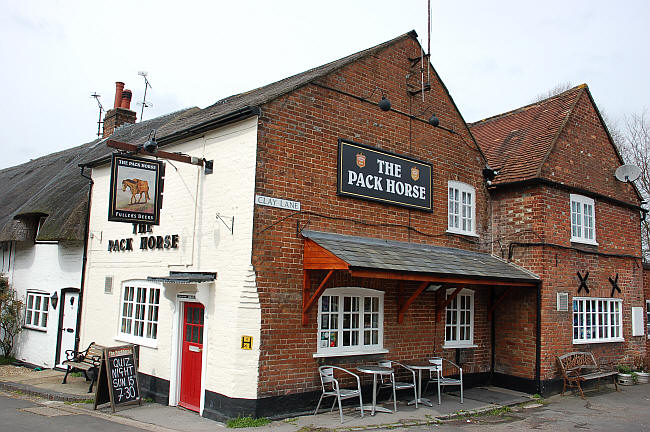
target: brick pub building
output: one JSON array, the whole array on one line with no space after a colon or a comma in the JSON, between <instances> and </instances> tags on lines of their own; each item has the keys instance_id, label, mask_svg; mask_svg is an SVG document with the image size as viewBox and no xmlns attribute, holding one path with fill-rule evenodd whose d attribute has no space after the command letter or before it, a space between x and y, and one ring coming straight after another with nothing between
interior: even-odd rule
<instances>
[{"instance_id":1,"label":"brick pub building","mask_svg":"<svg viewBox=\"0 0 650 432\"><path fill-rule=\"evenodd\" d=\"M532 271L541 277L541 393L558 391L556 357L570 351L592 351L600 364L631 364L634 357L647 355L642 316L635 329L632 323L633 308L641 316L644 309L643 274L641 251L640 220L643 214L641 196L632 183L620 182L613 174L623 162L586 85L581 85L551 98L471 124L471 131L484 151L491 166L499 170L490 187L493 216L493 252ZM520 351L517 341L531 339L533 335L520 328L517 332L496 332L513 363L504 372L518 377ZM508 299L511 323L518 322L517 306L533 300L514 296Z\"/></svg>"},{"instance_id":2,"label":"brick pub building","mask_svg":"<svg viewBox=\"0 0 650 432\"><path fill-rule=\"evenodd\" d=\"M617 184L613 178L596 184L621 163L586 89L573 89L580 109L565 109L571 128L557 112L548 118L561 138L536 145L537 137L518 157L538 160L537 165L509 174L510 162L491 158L505 151L490 146L509 126L482 135L480 129L500 120L488 120L468 127L434 68L427 64L413 31L375 47L260 88L225 99L157 132L161 148L215 161L213 173L182 165L167 166L161 220L150 235L178 235L178 248L116 251L105 240L131 236L136 246L144 234L125 224L106 221L110 172L106 159L92 161L94 185L81 345L94 341L106 346L126 342L139 344L143 394L164 403L187 406L207 417L219 419L240 415L266 416L313 409L321 392L317 367L328 363L350 368L388 358L404 362L443 356L462 364L466 385L490 383L537 393L553 386L556 354L575 350L575 339L586 338L586 321L573 330L572 303L586 305L585 297L610 298L607 277L619 273L617 302L599 302L621 312L617 340L588 347L615 362L634 352L645 352L644 341L630 336L630 307L642 304L639 230L639 197L629 184ZM578 224L584 237L585 222L597 236L585 247L571 243L571 202L574 191L595 217ZM581 173L572 172L568 152L592 152ZM588 272L589 294L579 293L576 271ZM556 312L556 291L569 293L566 312ZM147 311L146 318L133 316L131 306ZM198 339L181 330L200 327ZM183 362L192 355L197 359L191 368ZM146 322L147 331L137 330L140 322Z\"/></svg>"}]
</instances>

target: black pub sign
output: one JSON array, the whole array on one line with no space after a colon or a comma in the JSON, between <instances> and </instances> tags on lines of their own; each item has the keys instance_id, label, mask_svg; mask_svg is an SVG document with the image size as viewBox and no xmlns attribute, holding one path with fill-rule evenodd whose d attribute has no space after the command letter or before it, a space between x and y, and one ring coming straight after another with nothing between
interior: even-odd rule
<instances>
[{"instance_id":1,"label":"black pub sign","mask_svg":"<svg viewBox=\"0 0 650 432\"><path fill-rule=\"evenodd\" d=\"M343 196L369 200L431 212L432 208L432 165L409 157L396 154L339 138L338 154L337 193Z\"/></svg>"},{"instance_id":2,"label":"black pub sign","mask_svg":"<svg viewBox=\"0 0 650 432\"><path fill-rule=\"evenodd\" d=\"M144 223L154 225L159 225L162 194L164 165L161 161L120 154L112 154L108 221L132 223Z\"/></svg>"}]
</instances>

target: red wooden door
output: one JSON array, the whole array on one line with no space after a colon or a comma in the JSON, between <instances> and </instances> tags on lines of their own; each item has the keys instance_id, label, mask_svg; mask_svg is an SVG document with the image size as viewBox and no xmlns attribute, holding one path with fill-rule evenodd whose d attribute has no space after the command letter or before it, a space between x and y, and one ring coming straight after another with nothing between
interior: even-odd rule
<instances>
[{"instance_id":1,"label":"red wooden door","mask_svg":"<svg viewBox=\"0 0 650 432\"><path fill-rule=\"evenodd\" d=\"M199 412L200 407L202 358L203 340L204 312L204 307L198 303L184 303L183 335L181 375L180 396L179 405L191 410Z\"/></svg>"}]
</instances>

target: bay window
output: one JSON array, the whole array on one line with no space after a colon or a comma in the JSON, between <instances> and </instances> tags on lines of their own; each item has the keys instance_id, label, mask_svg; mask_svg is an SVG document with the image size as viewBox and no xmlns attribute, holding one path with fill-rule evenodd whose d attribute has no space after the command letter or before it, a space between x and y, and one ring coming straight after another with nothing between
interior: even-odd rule
<instances>
[{"instance_id":1,"label":"bay window","mask_svg":"<svg viewBox=\"0 0 650 432\"><path fill-rule=\"evenodd\" d=\"M347 288L332 288L324 291L319 300L318 311L318 337L317 354L332 355L345 355L383 352L383 310L384 292L370 289L345 287Z\"/></svg>"}]
</instances>

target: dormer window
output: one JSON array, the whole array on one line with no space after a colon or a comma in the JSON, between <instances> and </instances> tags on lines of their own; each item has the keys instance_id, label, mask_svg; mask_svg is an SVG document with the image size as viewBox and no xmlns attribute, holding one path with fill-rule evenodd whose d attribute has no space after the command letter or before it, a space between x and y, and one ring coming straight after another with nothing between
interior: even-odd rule
<instances>
[{"instance_id":1,"label":"dormer window","mask_svg":"<svg viewBox=\"0 0 650 432\"><path fill-rule=\"evenodd\" d=\"M470 185L456 181L448 181L448 232L469 235L476 235L475 220L475 189Z\"/></svg>"},{"instance_id":2,"label":"dormer window","mask_svg":"<svg viewBox=\"0 0 650 432\"><path fill-rule=\"evenodd\" d=\"M571 241L576 242L597 245L595 233L595 207L593 199L580 195L574 194L570 194L571 220Z\"/></svg>"}]
</instances>

